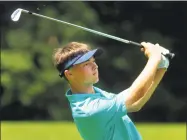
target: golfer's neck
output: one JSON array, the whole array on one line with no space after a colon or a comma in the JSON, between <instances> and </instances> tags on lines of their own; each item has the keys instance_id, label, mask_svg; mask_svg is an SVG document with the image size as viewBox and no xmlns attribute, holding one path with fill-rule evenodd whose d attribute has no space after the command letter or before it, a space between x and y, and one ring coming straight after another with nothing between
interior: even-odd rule
<instances>
[{"instance_id":1,"label":"golfer's neck","mask_svg":"<svg viewBox=\"0 0 187 140\"><path fill-rule=\"evenodd\" d=\"M71 91L74 95L75 92L76 94L81 93L79 94L86 93L95 93L94 90L93 85L85 86L87 85L70 85Z\"/></svg>"}]
</instances>

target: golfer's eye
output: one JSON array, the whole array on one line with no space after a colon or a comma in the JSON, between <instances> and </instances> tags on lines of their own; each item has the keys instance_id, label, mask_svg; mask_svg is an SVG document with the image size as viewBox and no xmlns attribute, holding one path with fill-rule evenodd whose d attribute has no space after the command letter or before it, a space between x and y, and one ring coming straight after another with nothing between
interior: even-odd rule
<instances>
[{"instance_id":1,"label":"golfer's eye","mask_svg":"<svg viewBox=\"0 0 187 140\"><path fill-rule=\"evenodd\" d=\"M83 65L86 66L89 64L87 63L85 64Z\"/></svg>"}]
</instances>

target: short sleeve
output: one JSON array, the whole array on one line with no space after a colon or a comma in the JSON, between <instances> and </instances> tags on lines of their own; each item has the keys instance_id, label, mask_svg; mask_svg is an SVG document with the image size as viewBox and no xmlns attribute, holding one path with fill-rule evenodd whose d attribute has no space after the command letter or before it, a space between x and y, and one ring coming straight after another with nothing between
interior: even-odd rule
<instances>
[{"instance_id":1,"label":"short sleeve","mask_svg":"<svg viewBox=\"0 0 187 140\"><path fill-rule=\"evenodd\" d=\"M126 99L129 96L129 88L119 93L119 94L116 95L117 96L118 100L123 100L121 102L124 102L124 104ZM119 101L120 102L120 101Z\"/></svg>"},{"instance_id":2,"label":"short sleeve","mask_svg":"<svg viewBox=\"0 0 187 140\"><path fill-rule=\"evenodd\" d=\"M87 109L90 111L88 111L90 116L96 117L94 118L96 119L102 119L102 117L105 121L106 120L110 119L114 117L121 116L125 115L127 113L124 101L116 96L113 96L115 97L110 99L104 98L97 98L91 101L87 104Z\"/></svg>"}]
</instances>

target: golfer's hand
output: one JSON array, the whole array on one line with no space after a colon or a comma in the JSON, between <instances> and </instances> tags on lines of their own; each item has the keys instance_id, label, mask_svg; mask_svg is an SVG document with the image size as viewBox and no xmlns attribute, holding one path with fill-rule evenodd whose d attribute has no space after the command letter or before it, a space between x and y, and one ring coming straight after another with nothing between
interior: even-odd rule
<instances>
[{"instance_id":1,"label":"golfer's hand","mask_svg":"<svg viewBox=\"0 0 187 140\"><path fill-rule=\"evenodd\" d=\"M158 69L162 68L166 68L167 69L168 68L170 63L169 58L168 59L165 55L171 52L167 49L161 46L160 47L158 43L157 45L160 49L162 56L162 57L160 64L159 62Z\"/></svg>"},{"instance_id":2,"label":"golfer's hand","mask_svg":"<svg viewBox=\"0 0 187 140\"><path fill-rule=\"evenodd\" d=\"M158 59L161 60L161 50L159 45L157 44L154 45L154 44L148 42L146 43L147 42L143 42L140 44L144 47L142 49L141 47L141 52L142 50L147 58L152 58L153 57Z\"/></svg>"}]
</instances>

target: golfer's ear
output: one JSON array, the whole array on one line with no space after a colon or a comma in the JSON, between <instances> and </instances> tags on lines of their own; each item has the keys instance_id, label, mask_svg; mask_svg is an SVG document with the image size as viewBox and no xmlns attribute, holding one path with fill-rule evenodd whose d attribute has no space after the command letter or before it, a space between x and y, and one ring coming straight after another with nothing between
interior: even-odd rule
<instances>
[{"instance_id":1,"label":"golfer's ear","mask_svg":"<svg viewBox=\"0 0 187 140\"><path fill-rule=\"evenodd\" d=\"M66 70L65 69L64 74L67 78L69 78L73 75L72 74L70 70Z\"/></svg>"}]
</instances>

